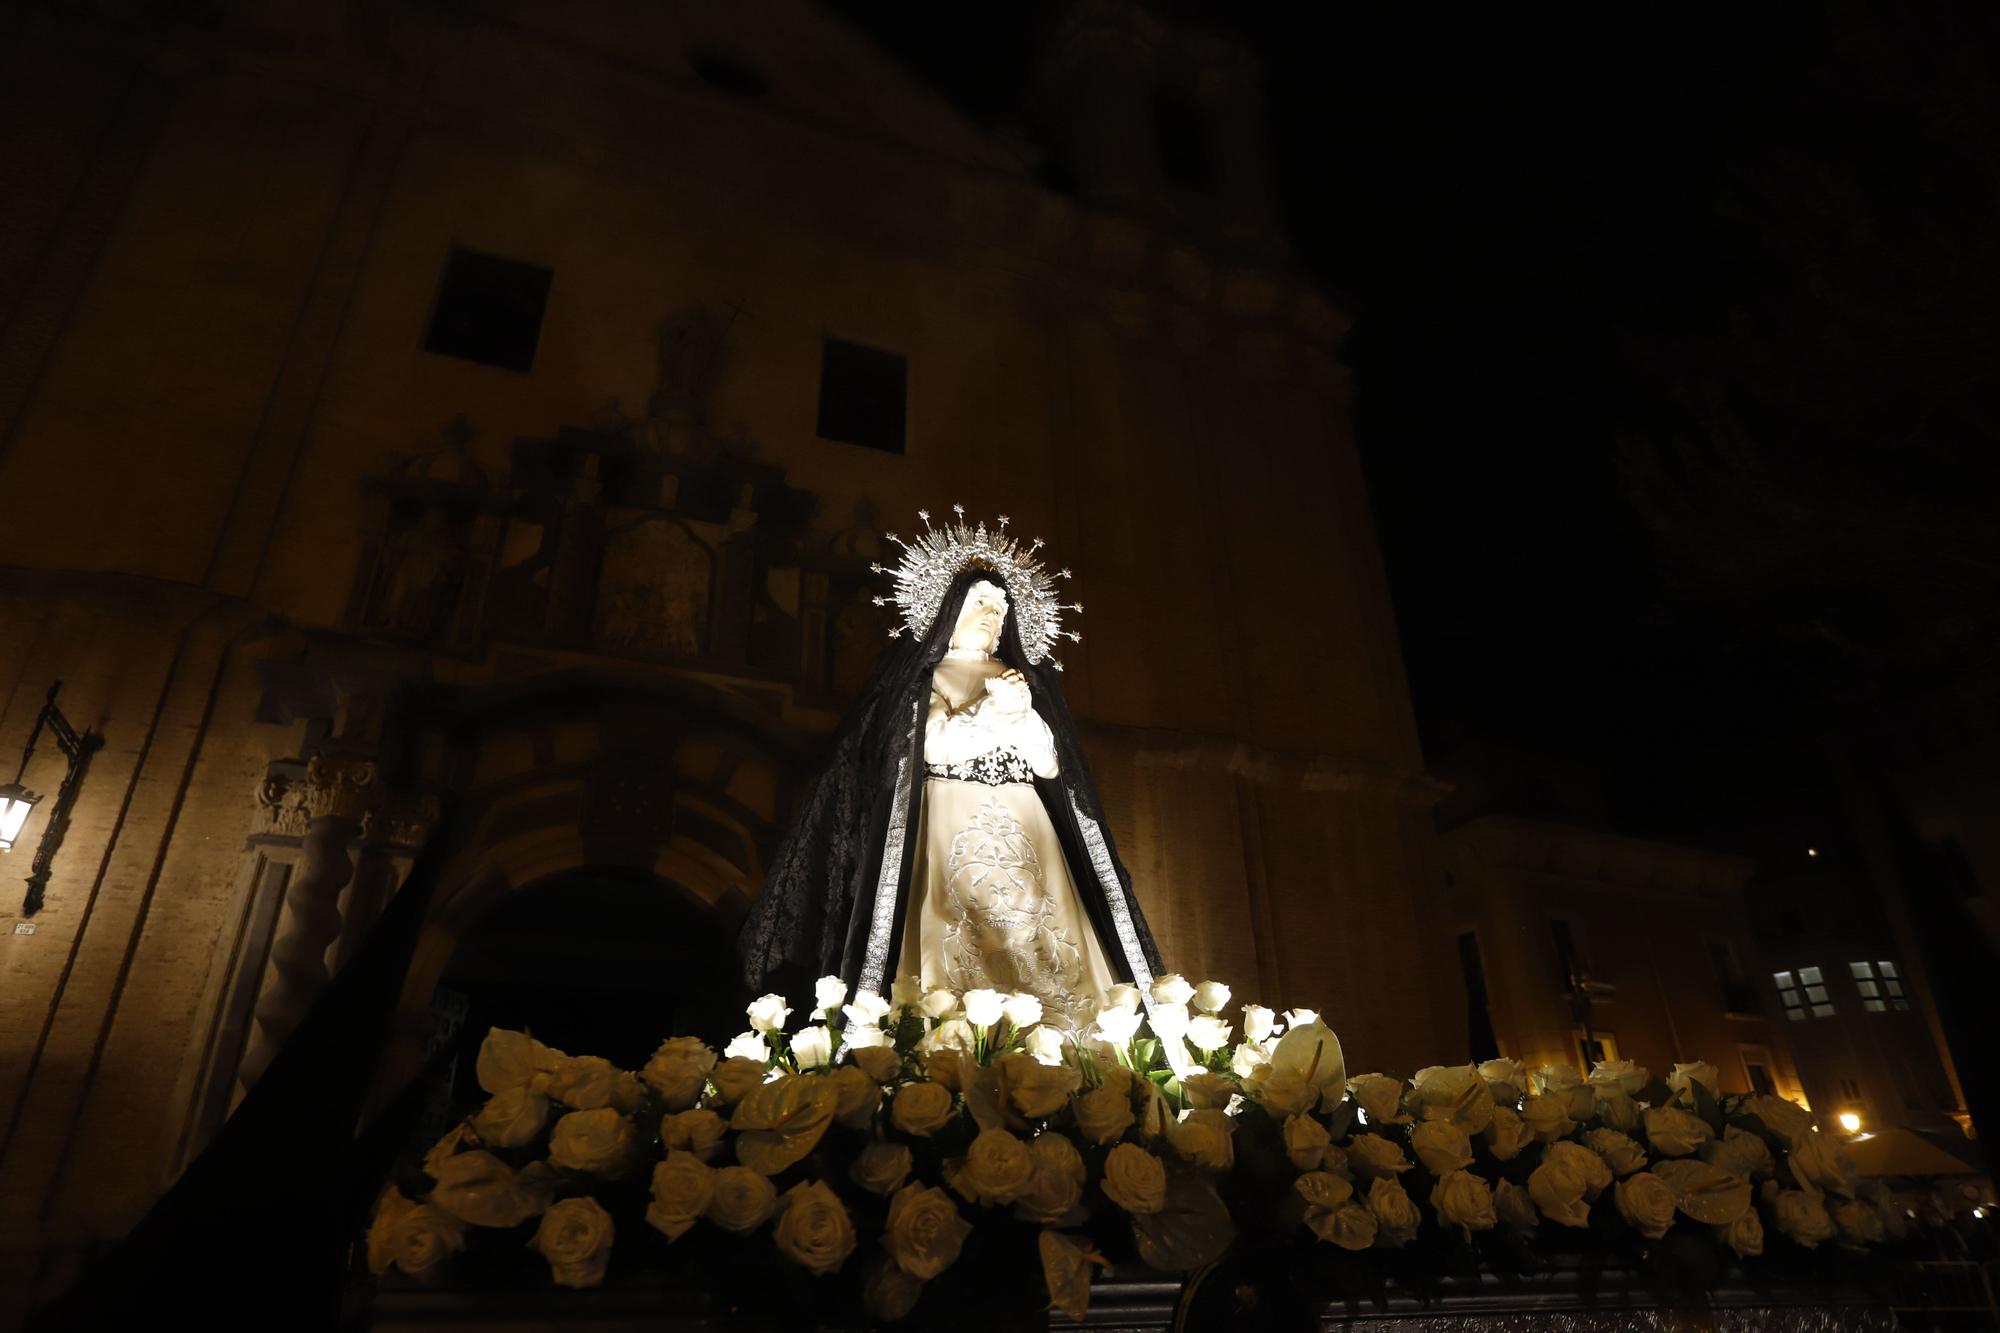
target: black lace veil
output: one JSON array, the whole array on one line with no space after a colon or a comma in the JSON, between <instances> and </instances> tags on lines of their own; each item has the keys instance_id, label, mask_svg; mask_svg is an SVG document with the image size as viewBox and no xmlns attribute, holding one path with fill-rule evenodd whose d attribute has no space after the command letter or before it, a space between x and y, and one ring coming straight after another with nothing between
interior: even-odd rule
<instances>
[{"instance_id":1,"label":"black lace veil","mask_svg":"<svg viewBox=\"0 0 2000 1333\"><path fill-rule=\"evenodd\" d=\"M897 904L882 985L892 978L908 896L911 840L917 835L923 779L921 746L933 672L945 653L968 588L980 579L1007 588L1003 575L971 567L954 578L926 635L893 640L842 722L827 767L802 791L738 940L747 979L753 990L777 989L793 995L819 975L839 975L854 986L865 971L877 890L892 822L899 824ZM1056 672L1047 661L1030 665L1019 638L1010 588L1009 606L996 656L1028 678L1035 707L1054 735L1060 776L1035 783L1061 843L1077 890L1114 967L1131 979L1124 938L1156 973L1161 969L1158 953L1116 852ZM1109 902L1101 871L1114 873L1122 903ZM895 821L899 776L906 772L902 820Z\"/></svg>"}]
</instances>

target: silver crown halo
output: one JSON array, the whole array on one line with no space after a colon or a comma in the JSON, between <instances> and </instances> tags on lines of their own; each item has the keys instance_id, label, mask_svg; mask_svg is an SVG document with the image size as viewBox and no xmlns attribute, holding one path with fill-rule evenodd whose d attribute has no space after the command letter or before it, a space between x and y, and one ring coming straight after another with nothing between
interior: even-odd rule
<instances>
[{"instance_id":1,"label":"silver crown halo","mask_svg":"<svg viewBox=\"0 0 2000 1333\"><path fill-rule=\"evenodd\" d=\"M917 511L925 530L908 542L893 532L884 535L903 549L901 562L892 568L879 564L870 565L873 572L892 574L896 587L891 595L873 597L874 605L885 606L892 601L901 609L901 623L888 631L892 639L906 633L921 639L935 621L951 583L963 571L971 567L995 573L1006 582L1011 613L1029 663L1038 663L1046 657L1054 670L1063 668L1050 652L1057 639L1080 641L1081 633L1060 626L1063 611L1083 612L1082 603L1063 603L1057 591L1057 582L1073 577L1070 568L1049 571L1036 556L1045 544L1039 536L1024 544L1007 533L1009 516L999 514L992 529L982 520L968 526L963 505L953 504L954 521L934 528L928 510Z\"/></svg>"}]
</instances>

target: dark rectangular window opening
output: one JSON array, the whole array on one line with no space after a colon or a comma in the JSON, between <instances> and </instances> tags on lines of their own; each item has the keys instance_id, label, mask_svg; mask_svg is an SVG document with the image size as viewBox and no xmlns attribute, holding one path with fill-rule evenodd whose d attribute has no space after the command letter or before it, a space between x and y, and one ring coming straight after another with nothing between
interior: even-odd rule
<instances>
[{"instance_id":1,"label":"dark rectangular window opening","mask_svg":"<svg viewBox=\"0 0 2000 1333\"><path fill-rule=\"evenodd\" d=\"M1192 101L1171 95L1160 95L1155 102L1156 129L1162 170L1169 182L1193 190L1207 192L1215 186L1215 170L1207 123L1200 107Z\"/></svg>"},{"instance_id":2,"label":"dark rectangular window opening","mask_svg":"<svg viewBox=\"0 0 2000 1333\"><path fill-rule=\"evenodd\" d=\"M1476 934L1468 931L1459 934L1457 938L1459 956L1468 1004L1467 1019L1471 1059L1477 1061L1496 1058L1499 1053L1491 1018L1481 955Z\"/></svg>"},{"instance_id":3,"label":"dark rectangular window opening","mask_svg":"<svg viewBox=\"0 0 2000 1333\"><path fill-rule=\"evenodd\" d=\"M425 351L525 373L532 368L552 280L552 269L455 246L448 260L425 342Z\"/></svg>"},{"instance_id":4,"label":"dark rectangular window opening","mask_svg":"<svg viewBox=\"0 0 2000 1333\"><path fill-rule=\"evenodd\" d=\"M816 434L821 438L902 454L905 450L907 364L904 356L828 337L824 339Z\"/></svg>"}]
</instances>

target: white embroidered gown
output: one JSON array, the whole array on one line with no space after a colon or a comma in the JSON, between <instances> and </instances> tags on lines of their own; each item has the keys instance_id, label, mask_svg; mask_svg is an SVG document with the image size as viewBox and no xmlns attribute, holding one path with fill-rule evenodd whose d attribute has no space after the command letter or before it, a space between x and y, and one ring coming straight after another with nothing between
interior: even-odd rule
<instances>
[{"instance_id":1,"label":"white embroidered gown","mask_svg":"<svg viewBox=\"0 0 2000 1333\"><path fill-rule=\"evenodd\" d=\"M1010 718L985 695L987 682L1007 669L984 654L952 652L934 674L926 747L926 772L899 975L919 975L926 990L942 987L1031 993L1042 1001L1046 1022L1080 1030L1093 1020L1116 976L1078 895L1053 826L1032 782L1035 775L1056 775L1055 745L1046 723L1031 709Z\"/></svg>"}]
</instances>

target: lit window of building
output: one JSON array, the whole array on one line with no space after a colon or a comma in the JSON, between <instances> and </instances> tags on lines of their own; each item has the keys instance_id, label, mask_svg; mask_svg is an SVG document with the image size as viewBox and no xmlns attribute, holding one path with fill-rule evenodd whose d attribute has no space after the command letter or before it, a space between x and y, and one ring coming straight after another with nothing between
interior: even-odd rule
<instances>
[{"instance_id":1,"label":"lit window of building","mask_svg":"<svg viewBox=\"0 0 2000 1333\"><path fill-rule=\"evenodd\" d=\"M1828 1018L1834 1016L1835 1010L1820 967L1814 966L1797 969L1796 974L1790 971L1773 973L1773 978L1788 1019L1795 1022L1805 1020L1809 1015L1814 1018Z\"/></svg>"},{"instance_id":2,"label":"lit window of building","mask_svg":"<svg viewBox=\"0 0 2000 1333\"><path fill-rule=\"evenodd\" d=\"M1910 1007L1896 964L1889 961L1856 961L1850 963L1850 971L1862 1000L1864 1011L1876 1013L1889 1011L1908 1012Z\"/></svg>"}]
</instances>

